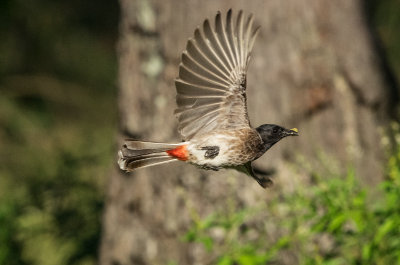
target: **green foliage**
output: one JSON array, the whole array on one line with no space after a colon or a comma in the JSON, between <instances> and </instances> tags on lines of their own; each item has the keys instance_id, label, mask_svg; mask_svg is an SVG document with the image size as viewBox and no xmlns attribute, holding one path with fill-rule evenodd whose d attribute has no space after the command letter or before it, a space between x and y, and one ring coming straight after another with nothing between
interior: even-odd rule
<instances>
[{"instance_id":1,"label":"green foliage","mask_svg":"<svg viewBox=\"0 0 400 265\"><path fill-rule=\"evenodd\" d=\"M104 198L104 182L111 166L116 118L115 81L116 65L114 46L117 30L117 2L101 1L90 3L78 1L4 0L0 5L0 134L0 264L29 264L48 265L79 264L84 265L95 264L100 240L101 216Z\"/></svg>"},{"instance_id":2,"label":"green foliage","mask_svg":"<svg viewBox=\"0 0 400 265\"><path fill-rule=\"evenodd\" d=\"M103 126L108 122L113 125L113 111L108 112L97 119L83 114L78 117L66 117L59 108L75 106L75 111L80 112L75 102L50 103L46 100L39 100L47 95L38 95L33 98L16 95L12 98L4 95L0 99L0 154L2 161L0 168L0 264L93 264L96 258L100 235L100 220L103 202L103 191L104 181L110 165L112 154L113 133L110 125ZM81 95L80 101L85 97L90 98L90 93ZM68 123L76 124L76 127L69 127ZM104 101L98 97L97 102ZM25 105L19 104L22 99Z\"/></svg>"},{"instance_id":3,"label":"green foliage","mask_svg":"<svg viewBox=\"0 0 400 265\"><path fill-rule=\"evenodd\" d=\"M251 265L271 263L312 264L400 264L400 150L389 160L387 179L380 184L379 189L362 187L351 169L345 178L338 176L323 180L314 175L314 183L310 186L298 187L294 193L265 202L254 208L244 210L239 207L226 211L215 213L203 219L196 219L184 239L188 242L201 243L211 256L209 264L232 264Z\"/></svg>"}]
</instances>

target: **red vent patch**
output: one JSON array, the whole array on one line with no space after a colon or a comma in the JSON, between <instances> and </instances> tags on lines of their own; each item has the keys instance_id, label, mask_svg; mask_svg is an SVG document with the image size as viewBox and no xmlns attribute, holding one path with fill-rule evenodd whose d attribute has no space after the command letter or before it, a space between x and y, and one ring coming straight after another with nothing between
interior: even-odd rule
<instances>
[{"instance_id":1,"label":"red vent patch","mask_svg":"<svg viewBox=\"0 0 400 265\"><path fill-rule=\"evenodd\" d=\"M170 150L168 150L166 151L168 155L169 155L178 159L184 161L188 160L188 151L186 147L186 145L182 145Z\"/></svg>"}]
</instances>

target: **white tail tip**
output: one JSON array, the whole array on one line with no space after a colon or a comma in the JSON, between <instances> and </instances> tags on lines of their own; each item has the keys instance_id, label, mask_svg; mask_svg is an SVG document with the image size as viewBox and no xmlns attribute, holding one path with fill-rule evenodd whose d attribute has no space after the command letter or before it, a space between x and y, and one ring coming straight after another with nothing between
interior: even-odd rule
<instances>
[{"instance_id":1,"label":"white tail tip","mask_svg":"<svg viewBox=\"0 0 400 265\"><path fill-rule=\"evenodd\" d=\"M121 150L119 150L118 153L119 158L118 160L118 164L121 170L126 170L126 161L123 156L123 154Z\"/></svg>"}]
</instances>

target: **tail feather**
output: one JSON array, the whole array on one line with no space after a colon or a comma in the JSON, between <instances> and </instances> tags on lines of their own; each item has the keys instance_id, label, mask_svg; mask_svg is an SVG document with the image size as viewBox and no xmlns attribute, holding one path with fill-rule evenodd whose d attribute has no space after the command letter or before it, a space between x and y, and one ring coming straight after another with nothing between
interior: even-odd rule
<instances>
[{"instance_id":1,"label":"tail feather","mask_svg":"<svg viewBox=\"0 0 400 265\"><path fill-rule=\"evenodd\" d=\"M118 162L119 166L122 170L129 171L133 171L134 169L147 167L166 163L175 161L179 160L166 152L183 144L172 144L149 142L140 141L132 140L126 140L122 148L118 153L119 157Z\"/></svg>"},{"instance_id":2,"label":"tail feather","mask_svg":"<svg viewBox=\"0 0 400 265\"><path fill-rule=\"evenodd\" d=\"M148 157L129 157L123 156L121 150L119 153L119 157L118 163L121 169L129 172L134 170L138 168L143 168L151 166L156 165L162 164L170 162L177 161L178 160L174 158L167 155L161 154L154 154L154 156Z\"/></svg>"},{"instance_id":3,"label":"tail feather","mask_svg":"<svg viewBox=\"0 0 400 265\"><path fill-rule=\"evenodd\" d=\"M139 141L135 140L127 139L124 144L125 147L132 150L154 149L162 149L167 150L178 146L182 144L175 144L163 143L144 141Z\"/></svg>"}]
</instances>

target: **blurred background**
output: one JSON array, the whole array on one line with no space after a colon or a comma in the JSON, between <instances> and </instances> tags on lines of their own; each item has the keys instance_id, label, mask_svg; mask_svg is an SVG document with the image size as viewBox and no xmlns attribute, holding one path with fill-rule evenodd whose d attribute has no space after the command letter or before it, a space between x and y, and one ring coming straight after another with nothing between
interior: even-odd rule
<instances>
[{"instance_id":1,"label":"blurred background","mask_svg":"<svg viewBox=\"0 0 400 265\"><path fill-rule=\"evenodd\" d=\"M108 180L115 165L116 140L118 128L117 113L117 73L118 69L116 48L120 14L118 1L95 1L3 0L0 4L0 235L0 264L25 264L50 265L77 264L84 265L97 264L102 233L101 224ZM360 188L351 172L340 181L326 184L315 176L316 188L310 198L305 191L281 197L269 207L320 208L311 202L319 201L327 210L324 219L316 209L313 215L308 212L292 212L286 208L276 216L274 221L287 220L286 231L274 236L275 241L246 239L238 245L237 237L250 226L245 223L260 212L260 208L211 214L198 219L193 211L193 223L175 239L185 244L194 244L212 257L203 264L263 264L276 260L281 250L299 253L298 264L396 264L400 264L400 179L400 157L395 148L388 151L389 165L385 167L379 204L371 203L376 200L368 191ZM397 81L400 74L400 0L368 0L367 7L370 25L383 49L382 53ZM313 250L301 248L302 243L312 239L315 245L328 244L313 257ZM216 237L220 230L228 231L233 236L221 243ZM354 225L346 222L348 215L363 223ZM175 260L164 260L164 264L186 264ZM131 259L132 264L147 263L142 260ZM315 225L301 230L303 222ZM327 240L317 241L315 234ZM257 233L262 234L263 228L259 228ZM332 199L338 199L338 204L333 203ZM347 249L340 249L341 243Z\"/></svg>"},{"instance_id":2,"label":"blurred background","mask_svg":"<svg viewBox=\"0 0 400 265\"><path fill-rule=\"evenodd\" d=\"M117 64L116 59L116 42L118 34L118 21L119 9L117 1L58 1L36 0L32 1L6 0L0 3L0 201L0 264L94 264L97 256L101 229L100 224L104 198L105 185L111 167L114 163L114 136L117 128L116 83Z\"/></svg>"}]
</instances>

